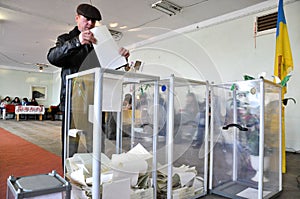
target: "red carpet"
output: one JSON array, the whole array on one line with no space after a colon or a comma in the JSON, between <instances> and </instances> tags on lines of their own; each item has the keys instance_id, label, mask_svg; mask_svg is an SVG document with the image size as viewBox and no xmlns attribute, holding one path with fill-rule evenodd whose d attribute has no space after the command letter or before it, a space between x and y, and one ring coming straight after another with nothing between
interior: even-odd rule
<instances>
[{"instance_id":1,"label":"red carpet","mask_svg":"<svg viewBox=\"0 0 300 199\"><path fill-rule=\"evenodd\" d=\"M6 198L7 179L11 174L17 177L22 176L28 176L36 174L42 174L51 172L52 170L56 170L62 177L63 175L61 163L61 158L58 156L49 152L44 149L25 140L1 128L0 129L0 198Z\"/></svg>"}]
</instances>

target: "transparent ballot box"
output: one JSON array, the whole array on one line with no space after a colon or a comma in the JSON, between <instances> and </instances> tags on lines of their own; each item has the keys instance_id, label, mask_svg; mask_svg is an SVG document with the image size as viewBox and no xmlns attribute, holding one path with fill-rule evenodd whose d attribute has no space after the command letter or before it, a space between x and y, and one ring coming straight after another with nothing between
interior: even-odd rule
<instances>
[{"instance_id":1,"label":"transparent ballot box","mask_svg":"<svg viewBox=\"0 0 300 199\"><path fill-rule=\"evenodd\" d=\"M208 115L209 111L208 104L208 83L204 82L170 76L170 77L160 80L159 85L159 105L158 116L159 120L158 129L159 132L157 150L157 189L158 191L157 198L197 198L207 194L207 163L208 159L207 155L208 147L207 143L208 129Z\"/></svg>"},{"instance_id":2,"label":"transparent ballot box","mask_svg":"<svg viewBox=\"0 0 300 199\"><path fill-rule=\"evenodd\" d=\"M155 142L157 131L157 109L154 103L157 103L158 83L159 77L130 72L126 72L99 68L95 68L67 76L66 110L65 129L65 164L64 170L65 176L69 179L72 184L72 195L78 198L91 198L95 199L100 198L154 198L156 193L156 180L152 178L156 178L155 146ZM151 126L151 132L144 133L140 130L142 125L146 127L146 123L140 121L146 106L141 109L138 105L141 101L134 95L141 95L149 97L147 106L153 111L147 115L147 125Z\"/></svg>"},{"instance_id":3,"label":"transparent ballot box","mask_svg":"<svg viewBox=\"0 0 300 199\"><path fill-rule=\"evenodd\" d=\"M281 161L281 86L269 81L262 79L257 79L253 80L241 81L211 85L211 125L210 154L210 175L209 186L210 192L230 198L269 198L274 196L282 190Z\"/></svg>"},{"instance_id":4,"label":"transparent ballot box","mask_svg":"<svg viewBox=\"0 0 300 199\"><path fill-rule=\"evenodd\" d=\"M60 199L70 199L71 197L70 193L72 188L70 183L56 173L56 171L52 171L51 173L45 174L40 174L28 176L23 176L19 177L11 176L7 179L7 194L6 199L47 199L51 198Z\"/></svg>"}]
</instances>

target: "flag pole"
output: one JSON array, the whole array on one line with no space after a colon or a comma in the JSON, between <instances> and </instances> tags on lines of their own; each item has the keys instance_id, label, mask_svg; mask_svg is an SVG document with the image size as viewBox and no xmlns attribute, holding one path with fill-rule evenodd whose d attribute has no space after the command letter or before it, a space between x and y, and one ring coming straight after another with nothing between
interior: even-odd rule
<instances>
[{"instance_id":1,"label":"flag pole","mask_svg":"<svg viewBox=\"0 0 300 199\"><path fill-rule=\"evenodd\" d=\"M285 134L285 108L283 105L281 109L282 113L282 119L281 117L282 126L282 135L281 141L282 139L282 146L281 144L282 150L282 173L286 173L286 155ZM279 55L278 58L278 76L281 81L282 79L281 71L282 59L282 55ZM285 91L282 87L282 101L284 98Z\"/></svg>"}]
</instances>

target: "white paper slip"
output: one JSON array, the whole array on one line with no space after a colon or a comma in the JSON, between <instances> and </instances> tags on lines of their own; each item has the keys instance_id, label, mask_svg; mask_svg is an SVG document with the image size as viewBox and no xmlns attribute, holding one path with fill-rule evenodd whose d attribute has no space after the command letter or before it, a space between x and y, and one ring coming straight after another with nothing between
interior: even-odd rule
<instances>
[{"instance_id":1,"label":"white paper slip","mask_svg":"<svg viewBox=\"0 0 300 199\"><path fill-rule=\"evenodd\" d=\"M94 36L97 40L97 43L93 45L97 56L101 66L103 68L115 69L128 63L127 62L125 58L119 54L119 48L109 31L105 25L101 25L103 26L98 26L90 30L93 32Z\"/></svg>"},{"instance_id":2,"label":"white paper slip","mask_svg":"<svg viewBox=\"0 0 300 199\"><path fill-rule=\"evenodd\" d=\"M82 130L78 129L69 129L69 136L74 137L78 136L76 135L83 132Z\"/></svg>"},{"instance_id":3,"label":"white paper slip","mask_svg":"<svg viewBox=\"0 0 300 199\"><path fill-rule=\"evenodd\" d=\"M256 199L258 196L258 190L253 188L251 188L249 187L237 194L235 195L242 197L250 199ZM263 191L263 197L272 192L269 191Z\"/></svg>"},{"instance_id":4,"label":"white paper slip","mask_svg":"<svg viewBox=\"0 0 300 199\"><path fill-rule=\"evenodd\" d=\"M119 198L126 199L130 199L130 179L124 179L116 181L109 183L104 183L103 186L103 198L106 199L121 199Z\"/></svg>"}]
</instances>

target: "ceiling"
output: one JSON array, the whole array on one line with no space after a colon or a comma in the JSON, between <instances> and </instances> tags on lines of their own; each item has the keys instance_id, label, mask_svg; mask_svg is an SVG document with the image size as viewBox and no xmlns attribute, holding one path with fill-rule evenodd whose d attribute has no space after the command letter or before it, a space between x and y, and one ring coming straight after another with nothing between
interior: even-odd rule
<instances>
[{"instance_id":1,"label":"ceiling","mask_svg":"<svg viewBox=\"0 0 300 199\"><path fill-rule=\"evenodd\" d=\"M49 64L46 57L49 48L54 46L57 36L63 33L70 31L75 25L75 12L77 5L84 2L93 4L99 9L103 17L101 24L109 26L110 23L118 22L118 26L110 29L116 30L122 32L122 37L117 40L118 46L126 46L172 30L180 28L212 18L257 4L267 0L170 0L183 8L179 14L171 16L151 8L151 5L158 0L89 0L91 1L78 0L0 0L0 67L38 71L36 63L45 64ZM44 68L44 72L52 72L58 69L50 65Z\"/></svg>"}]
</instances>

